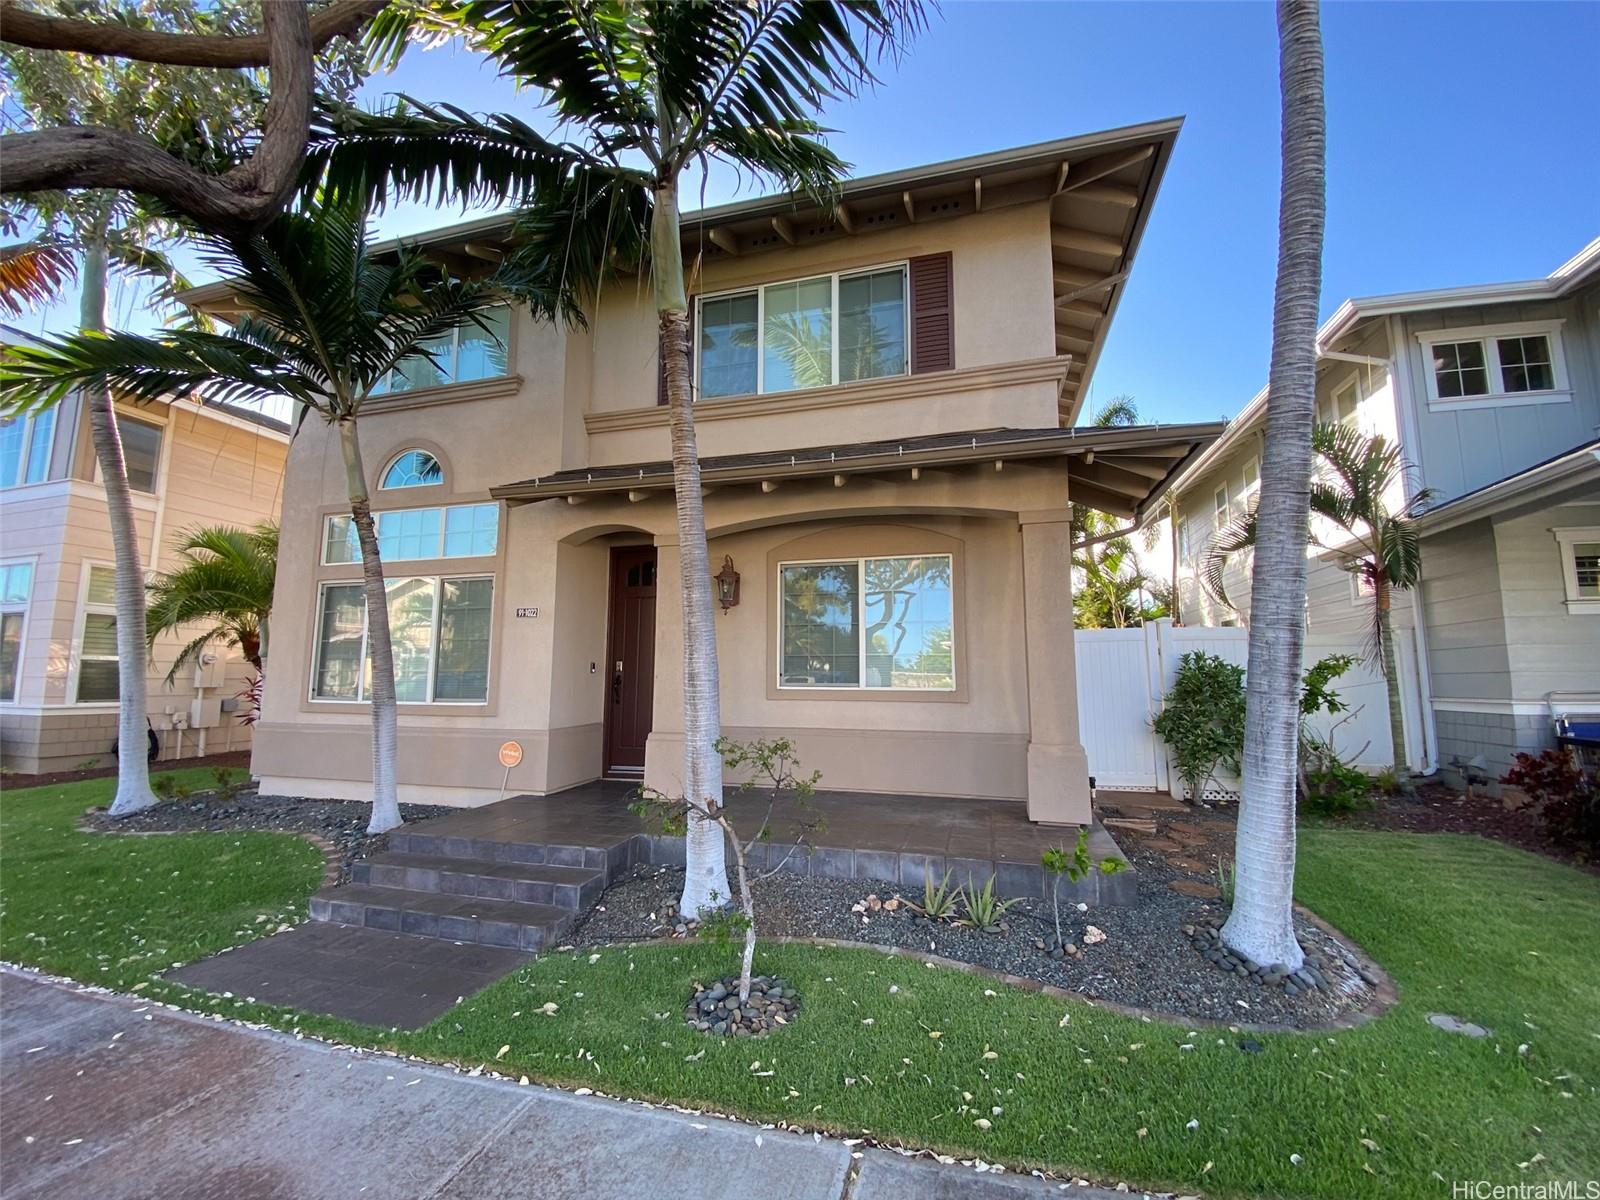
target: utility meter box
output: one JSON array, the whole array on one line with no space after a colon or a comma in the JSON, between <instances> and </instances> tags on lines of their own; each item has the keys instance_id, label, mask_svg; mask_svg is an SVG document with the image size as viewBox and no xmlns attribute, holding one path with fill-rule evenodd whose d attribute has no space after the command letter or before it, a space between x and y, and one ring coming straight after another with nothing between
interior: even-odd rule
<instances>
[{"instance_id":1,"label":"utility meter box","mask_svg":"<svg viewBox=\"0 0 1600 1200\"><path fill-rule=\"evenodd\" d=\"M221 707L222 701L218 698L204 698L191 701L189 709L190 728L211 728L221 724Z\"/></svg>"},{"instance_id":2,"label":"utility meter box","mask_svg":"<svg viewBox=\"0 0 1600 1200\"><path fill-rule=\"evenodd\" d=\"M195 688L212 689L222 687L225 681L226 663L221 654L203 653L194 668L194 684Z\"/></svg>"}]
</instances>

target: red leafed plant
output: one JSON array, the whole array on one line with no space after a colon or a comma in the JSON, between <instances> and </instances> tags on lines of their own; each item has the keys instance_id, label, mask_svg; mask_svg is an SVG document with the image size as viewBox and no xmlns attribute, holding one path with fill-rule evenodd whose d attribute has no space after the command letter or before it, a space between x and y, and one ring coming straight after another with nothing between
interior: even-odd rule
<instances>
[{"instance_id":1,"label":"red leafed plant","mask_svg":"<svg viewBox=\"0 0 1600 1200\"><path fill-rule=\"evenodd\" d=\"M1501 779L1502 784L1518 787L1538 804L1541 817L1552 835L1570 844L1587 858L1600 854L1600 786L1592 772L1586 772L1567 749L1547 749L1537 756L1519 752L1513 766Z\"/></svg>"}]
</instances>

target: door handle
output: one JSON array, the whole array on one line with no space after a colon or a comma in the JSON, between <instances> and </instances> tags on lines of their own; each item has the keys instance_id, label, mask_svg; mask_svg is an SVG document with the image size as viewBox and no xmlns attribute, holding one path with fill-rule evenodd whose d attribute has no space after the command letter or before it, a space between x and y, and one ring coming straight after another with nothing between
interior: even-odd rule
<instances>
[{"instance_id":1,"label":"door handle","mask_svg":"<svg viewBox=\"0 0 1600 1200\"><path fill-rule=\"evenodd\" d=\"M622 664L619 662L616 667L612 681L613 703L618 704L621 700L621 693L623 682L623 675Z\"/></svg>"}]
</instances>

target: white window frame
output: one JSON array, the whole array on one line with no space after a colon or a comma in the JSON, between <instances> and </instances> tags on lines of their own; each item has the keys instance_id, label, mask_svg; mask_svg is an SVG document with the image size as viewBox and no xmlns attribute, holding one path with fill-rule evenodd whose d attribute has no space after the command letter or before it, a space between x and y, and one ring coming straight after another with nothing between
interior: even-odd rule
<instances>
[{"instance_id":1,"label":"white window frame","mask_svg":"<svg viewBox=\"0 0 1600 1200\"><path fill-rule=\"evenodd\" d=\"M427 699L419 701L397 701L397 707L446 706L452 708L487 707L493 689L494 637L495 605L497 601L498 581L494 573L470 572L471 573L432 575L407 573L385 578L385 585L407 579L430 580L434 585L431 621L433 633L427 675ZM435 699L440 611L444 582L486 579L491 581L490 646L485 676L485 696L479 700ZM308 702L319 705L370 706L370 697L365 696L369 630L364 591L362 604L363 628L358 658L357 695L354 699L317 696L318 671L322 644L322 628L326 612L325 593L329 587L365 587L360 579L322 580L318 586L307 696Z\"/></svg>"},{"instance_id":2,"label":"white window frame","mask_svg":"<svg viewBox=\"0 0 1600 1200\"><path fill-rule=\"evenodd\" d=\"M1600 598L1580 596L1578 590L1575 547L1577 543L1600 542L1600 526L1555 528L1552 532L1559 548L1564 589L1565 607L1570 614L1587 613L1600 614Z\"/></svg>"},{"instance_id":3,"label":"white window frame","mask_svg":"<svg viewBox=\"0 0 1600 1200\"><path fill-rule=\"evenodd\" d=\"M115 563L102 560L85 559L81 562L74 628L69 686L69 704L82 707L120 707L120 677L119 682L119 696L114 700L97 699L83 700L79 698L81 667L85 660L84 649L86 619L89 614L117 616L115 600ZM110 604L92 603L88 600L92 570L100 567L113 573L113 599ZM97 656L92 661L110 661L120 663L120 654L108 658Z\"/></svg>"},{"instance_id":4,"label":"white window frame","mask_svg":"<svg viewBox=\"0 0 1600 1200\"><path fill-rule=\"evenodd\" d=\"M778 690L824 695L841 693L856 696L886 693L947 697L957 693L960 687L957 671L957 619L956 608L957 582L955 556L948 551L928 553L907 552L847 556L835 556L779 561L774 575L777 612L775 626L775 685ZM855 685L787 684L783 682L783 572L786 567L856 563L860 571L858 578L864 587L866 561L893 558L944 558L950 565L951 631L951 684L950 688L868 687L862 682ZM867 660L864 598L858 594L857 628L858 662L863 674Z\"/></svg>"},{"instance_id":5,"label":"white window frame","mask_svg":"<svg viewBox=\"0 0 1600 1200\"><path fill-rule=\"evenodd\" d=\"M1224 528L1230 520L1232 498L1228 484L1224 482L1215 489L1213 497L1213 523L1215 530L1219 531Z\"/></svg>"},{"instance_id":6,"label":"white window frame","mask_svg":"<svg viewBox=\"0 0 1600 1200\"><path fill-rule=\"evenodd\" d=\"M1190 517L1183 517L1177 523L1176 532L1178 552L1180 560L1186 560L1190 558L1191 552L1191 540Z\"/></svg>"},{"instance_id":7,"label":"white window frame","mask_svg":"<svg viewBox=\"0 0 1600 1200\"><path fill-rule=\"evenodd\" d=\"M701 394L701 358L698 343L703 331L702 305L706 301L755 293L757 300L756 392L713 397L712 400L734 399L749 395L782 395L818 389L807 388L768 392L765 385L765 291L769 288L827 278L831 280L830 312L831 352L831 374L828 386L839 386L839 287L841 279L881 273L898 268L904 280L903 326L906 368L900 373L847 382L851 384L877 382L881 380L905 378L910 375L911 345L911 291L908 259L898 259L871 266L830 273L821 272L706 293L695 298L693 395L697 400Z\"/></svg>"},{"instance_id":8,"label":"white window frame","mask_svg":"<svg viewBox=\"0 0 1600 1200\"><path fill-rule=\"evenodd\" d=\"M0 591L0 615L21 614L17 658L14 669L14 681L16 693L10 697L0 695L0 705L16 704L22 689L22 675L27 643L32 596L38 573L38 555L0 559L0 572L13 566L26 565L29 569L29 584L26 597L19 601L6 601Z\"/></svg>"},{"instance_id":9,"label":"white window frame","mask_svg":"<svg viewBox=\"0 0 1600 1200\"><path fill-rule=\"evenodd\" d=\"M1349 586L1350 590L1350 600L1353 607L1362 607L1371 602L1375 594L1375 589L1365 574L1361 572L1350 572Z\"/></svg>"},{"instance_id":10,"label":"white window frame","mask_svg":"<svg viewBox=\"0 0 1600 1200\"><path fill-rule=\"evenodd\" d=\"M387 556L383 557L383 564L448 560L486 559L495 557L499 552L503 513L500 505L493 501L474 501L460 504L446 505L428 505L409 508L384 509L373 512L375 536L384 514L435 511L440 512L439 537L435 553L414 558ZM444 553L447 533L447 513L454 509L471 509L480 507L494 507L496 511L496 545L494 550L485 554L449 555ZM359 555L351 560L330 560L328 554L330 529L334 521L350 519L349 513L325 514L320 549L320 566L354 566L360 563Z\"/></svg>"},{"instance_id":11,"label":"white window frame","mask_svg":"<svg viewBox=\"0 0 1600 1200\"><path fill-rule=\"evenodd\" d=\"M1565 361L1561 334L1564 320L1553 320L1432 330L1416 334L1423 355L1422 368L1429 410L1437 411L1568 402L1572 396ZM1436 344L1476 342L1482 347L1491 391L1485 395L1461 397L1440 397L1432 360ZM1505 390L1503 368L1499 355L1499 339L1545 336L1550 347L1553 388L1534 391L1509 392Z\"/></svg>"},{"instance_id":12,"label":"white window frame","mask_svg":"<svg viewBox=\"0 0 1600 1200\"><path fill-rule=\"evenodd\" d=\"M508 378L512 373L512 332L515 320L515 312L511 304L493 304L485 306L484 311L504 308L507 314L506 328L503 345L506 355L506 368L501 374L484 376L465 381L456 378L461 336L464 328L481 328L469 320L451 329L449 365L445 373L447 377L442 382L423 387L395 389L394 382L399 376L398 365L392 368L386 377L374 388L374 398L409 395L418 392L453 386L463 383L479 383L487 380ZM391 459L384 470L395 461Z\"/></svg>"},{"instance_id":13,"label":"white window frame","mask_svg":"<svg viewBox=\"0 0 1600 1200\"><path fill-rule=\"evenodd\" d=\"M40 479L26 479L28 467L33 456L34 440L37 435L37 419L41 411L32 411L15 417L14 421L23 423L24 429L17 465L17 477L9 480L0 479L0 490L29 486L50 482L50 474L56 439L60 423L60 411L57 407L49 410L51 415L49 442L44 459L44 472Z\"/></svg>"},{"instance_id":14,"label":"white window frame","mask_svg":"<svg viewBox=\"0 0 1600 1200\"><path fill-rule=\"evenodd\" d=\"M378 491L411 491L443 486L445 482L443 464L432 451L422 447L412 446L393 454L385 463L378 476ZM390 485L385 482L390 472L400 460L412 454L422 454L433 460L440 471L440 478L432 483Z\"/></svg>"}]
</instances>

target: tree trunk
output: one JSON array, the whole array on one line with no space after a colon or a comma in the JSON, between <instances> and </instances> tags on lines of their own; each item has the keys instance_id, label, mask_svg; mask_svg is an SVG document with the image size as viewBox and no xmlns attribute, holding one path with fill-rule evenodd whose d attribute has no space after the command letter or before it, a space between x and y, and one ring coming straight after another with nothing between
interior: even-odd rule
<instances>
[{"instance_id":1,"label":"tree trunk","mask_svg":"<svg viewBox=\"0 0 1600 1200\"><path fill-rule=\"evenodd\" d=\"M384 574L367 490L355 419L349 417L336 422L346 472L352 516L358 534L367 614L368 650L371 667L370 701L373 721L372 764L373 797L368 834L383 833L402 824L396 789L397 719L394 669Z\"/></svg>"},{"instance_id":2,"label":"tree trunk","mask_svg":"<svg viewBox=\"0 0 1600 1200\"><path fill-rule=\"evenodd\" d=\"M722 806L724 765L715 745L721 734L718 660L709 563L693 415L689 361L689 327L682 269L676 184L656 189L652 222L652 269L668 398L680 566L680 593L683 610L684 798L691 806L686 832L686 872L679 910L689 916L725 905L729 898L724 841L721 829L709 817Z\"/></svg>"},{"instance_id":3,"label":"tree trunk","mask_svg":"<svg viewBox=\"0 0 1600 1200\"><path fill-rule=\"evenodd\" d=\"M84 388L93 446L104 487L115 562L115 603L117 622L119 722L118 734L118 787L109 811L112 816L124 816L158 803L149 783L148 748L145 585L122 444L110 392L104 385ZM105 295L108 271L103 229L85 240L80 320L83 331L104 332Z\"/></svg>"},{"instance_id":4,"label":"tree trunk","mask_svg":"<svg viewBox=\"0 0 1600 1200\"><path fill-rule=\"evenodd\" d=\"M1392 769L1397 782L1404 784L1410 775L1406 749L1402 702L1392 622L1392 587L1384 571L1380 568L1373 575L1374 592L1381 662L1385 677L1389 724L1392 742Z\"/></svg>"},{"instance_id":5,"label":"tree trunk","mask_svg":"<svg viewBox=\"0 0 1600 1200\"><path fill-rule=\"evenodd\" d=\"M1237 828L1235 898L1221 937L1228 947L1260 963L1300 967L1304 957L1293 930L1296 771L1304 617L1315 384L1315 345L1325 213L1325 128L1322 51L1317 0L1279 0L1282 170L1279 252L1268 404L1251 601L1243 785Z\"/></svg>"},{"instance_id":6,"label":"tree trunk","mask_svg":"<svg viewBox=\"0 0 1600 1200\"><path fill-rule=\"evenodd\" d=\"M1169 499L1168 504L1171 550L1171 610L1168 615L1174 625L1179 626L1183 625L1182 616L1180 577L1180 563L1178 533L1179 514L1174 500Z\"/></svg>"}]
</instances>

